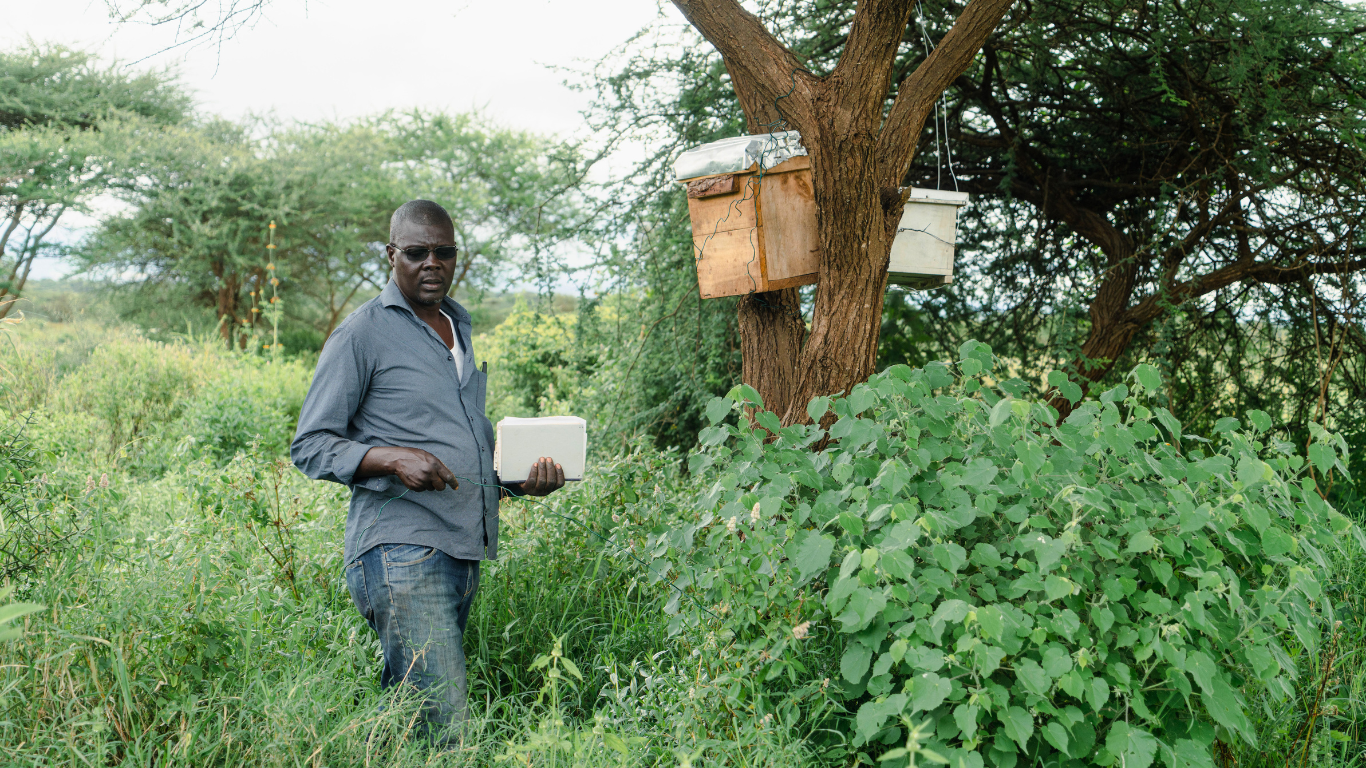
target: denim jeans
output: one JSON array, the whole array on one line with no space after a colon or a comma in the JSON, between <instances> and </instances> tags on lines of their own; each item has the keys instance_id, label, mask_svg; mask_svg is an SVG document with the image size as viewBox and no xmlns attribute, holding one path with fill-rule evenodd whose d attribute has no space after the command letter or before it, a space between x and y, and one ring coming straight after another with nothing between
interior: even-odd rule
<instances>
[{"instance_id":1,"label":"denim jeans","mask_svg":"<svg viewBox=\"0 0 1366 768\"><path fill-rule=\"evenodd\" d=\"M357 609L380 638L384 660L380 687L387 689L401 683L410 684L426 695L423 712L427 732L443 745L459 739L459 726L466 718L467 683L463 636L479 580L479 561L455 559L432 547L403 544L380 544L368 550L345 568L347 584Z\"/></svg>"}]
</instances>

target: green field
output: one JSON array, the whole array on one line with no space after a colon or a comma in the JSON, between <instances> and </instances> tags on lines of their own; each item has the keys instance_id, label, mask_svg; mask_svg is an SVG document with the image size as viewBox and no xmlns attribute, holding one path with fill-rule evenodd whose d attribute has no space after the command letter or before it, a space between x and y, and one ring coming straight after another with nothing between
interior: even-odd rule
<instances>
[{"instance_id":1,"label":"green field","mask_svg":"<svg viewBox=\"0 0 1366 768\"><path fill-rule=\"evenodd\" d=\"M671 592L637 564L651 533L687 509L697 491L681 474L681 455L642 448L597 458L591 480L552 498L553 510L612 538L606 544L576 524L513 500L503 505L505 544L499 561L488 563L468 634L473 722L463 750L433 755L407 731L416 711L410 698L378 690L378 641L355 613L340 573L345 489L306 480L287 463L287 444L312 371L305 361L266 362L199 340L151 342L129 328L96 322L55 323L30 318L3 338L3 434L11 464L5 486L4 564L20 599L44 606L20 620L24 636L0 646L0 754L5 765L493 765L792 765L858 762L857 750L849 751L836 689L807 702L802 720L760 716L711 682L745 657L716 623L669 628ZM1363 764L1366 555L1334 556L1323 582L1337 607L1338 624L1312 654L1293 649L1299 674L1292 697L1277 703L1254 684L1245 690L1261 748L1233 745L1221 764L1347 766ZM797 655L816 678L837 676L839 635L815 631Z\"/></svg>"}]
</instances>

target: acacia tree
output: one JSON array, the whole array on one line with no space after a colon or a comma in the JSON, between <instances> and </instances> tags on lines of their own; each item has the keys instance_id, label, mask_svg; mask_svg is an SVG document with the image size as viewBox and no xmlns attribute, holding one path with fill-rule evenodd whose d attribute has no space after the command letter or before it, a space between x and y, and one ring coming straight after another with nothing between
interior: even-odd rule
<instances>
[{"instance_id":1,"label":"acacia tree","mask_svg":"<svg viewBox=\"0 0 1366 768\"><path fill-rule=\"evenodd\" d=\"M36 258L51 248L50 237L66 213L83 210L91 198L109 189L118 177L119 154L116 146L127 138L125 129L141 124L173 124L183 119L190 101L167 72L130 73L118 66L101 67L91 54L57 45L32 45L0 53L0 311L2 318L15 306L13 299L21 296Z\"/></svg>"},{"instance_id":2,"label":"acacia tree","mask_svg":"<svg viewBox=\"0 0 1366 768\"><path fill-rule=\"evenodd\" d=\"M850 22L838 61L829 73L819 76L736 0L673 0L685 17L721 54L751 134L787 129L799 131L810 156L820 252L819 276L809 334L801 318L796 288L744 296L738 308L744 363L743 376L785 424L807 419L804 404L815 396L847 390L874 372L890 248L909 192L902 185L921 137L922 129L943 90L968 68L983 42L1001 20L1013 0L972 0L931 54L899 83L892 80L915 5L911 0L861 0Z\"/></svg>"},{"instance_id":3,"label":"acacia tree","mask_svg":"<svg viewBox=\"0 0 1366 768\"><path fill-rule=\"evenodd\" d=\"M1326 0L1205 0L1191 4L1167 0L1051 0L1032 5L1026 20L1001 29L984 44L981 68L956 80L947 97L963 187L983 198L1002 235L988 235L984 243L995 257L989 271L996 285L1016 284L1001 297L1030 316L1061 320L1046 332L1076 382L1085 386L1107 377L1137 338L1181 313L1234 304L1232 327L1253 328L1255 316L1277 329L1316 313L1350 325L1366 262L1366 232L1362 231L1366 120L1362 41L1366 13ZM1056 299L1066 292L1082 312L1070 317ZM933 167L913 168L911 179L926 180ZM1071 409L1068 397L1053 398L1064 415Z\"/></svg>"}]
</instances>

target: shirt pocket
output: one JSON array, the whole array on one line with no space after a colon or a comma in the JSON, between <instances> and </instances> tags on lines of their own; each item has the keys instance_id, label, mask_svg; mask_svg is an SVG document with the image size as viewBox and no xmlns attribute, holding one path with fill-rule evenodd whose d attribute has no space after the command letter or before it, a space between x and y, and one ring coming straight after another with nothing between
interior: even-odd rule
<instances>
[{"instance_id":1,"label":"shirt pocket","mask_svg":"<svg viewBox=\"0 0 1366 768\"><path fill-rule=\"evenodd\" d=\"M476 369L472 374L472 380L469 385L473 391L473 396L475 409L480 417L485 415L487 380L487 374L480 370Z\"/></svg>"}]
</instances>

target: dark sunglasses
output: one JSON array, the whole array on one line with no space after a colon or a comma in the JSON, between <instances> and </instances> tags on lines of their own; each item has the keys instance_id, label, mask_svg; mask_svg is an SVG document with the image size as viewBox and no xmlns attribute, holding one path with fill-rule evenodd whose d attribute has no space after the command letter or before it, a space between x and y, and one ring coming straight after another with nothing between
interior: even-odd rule
<instances>
[{"instance_id":1,"label":"dark sunglasses","mask_svg":"<svg viewBox=\"0 0 1366 768\"><path fill-rule=\"evenodd\" d=\"M439 260L448 261L456 257L459 251L458 246L450 245L431 248L420 246L400 249L394 243L389 243L388 247L401 251L412 263L420 263L426 259L429 252L434 253Z\"/></svg>"}]
</instances>

